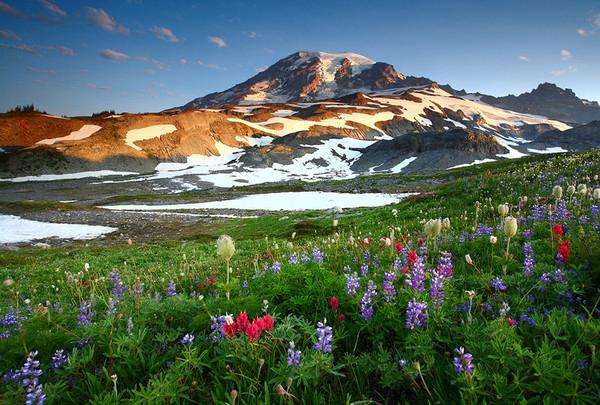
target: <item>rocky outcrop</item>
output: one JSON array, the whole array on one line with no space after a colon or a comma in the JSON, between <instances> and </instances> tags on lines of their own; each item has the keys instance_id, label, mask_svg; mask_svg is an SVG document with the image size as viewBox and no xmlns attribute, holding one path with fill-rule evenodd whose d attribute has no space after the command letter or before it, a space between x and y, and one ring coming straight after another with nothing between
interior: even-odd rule
<instances>
[{"instance_id":1,"label":"rocky outcrop","mask_svg":"<svg viewBox=\"0 0 600 405\"><path fill-rule=\"evenodd\" d=\"M498 144L493 136L467 131L460 128L443 132L410 133L397 137L392 140L386 140L380 141L364 149L360 159L352 165L352 169L363 172L375 168L381 171L391 169L410 158L416 158L412 163L402 169L402 172L412 172L428 170L437 170L470 163L476 160L489 159L497 159L496 155L508 152L505 148Z\"/></svg>"}]
</instances>

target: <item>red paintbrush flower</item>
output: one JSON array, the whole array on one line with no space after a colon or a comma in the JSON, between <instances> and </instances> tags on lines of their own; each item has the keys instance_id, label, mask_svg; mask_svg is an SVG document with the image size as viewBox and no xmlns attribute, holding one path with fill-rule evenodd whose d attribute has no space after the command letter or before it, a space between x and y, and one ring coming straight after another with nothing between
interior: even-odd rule
<instances>
[{"instance_id":1,"label":"red paintbrush flower","mask_svg":"<svg viewBox=\"0 0 600 405\"><path fill-rule=\"evenodd\" d=\"M562 236L560 237L564 236L564 229L562 225L563 224L554 224L552 228L552 233L555 235Z\"/></svg>"},{"instance_id":2,"label":"red paintbrush flower","mask_svg":"<svg viewBox=\"0 0 600 405\"><path fill-rule=\"evenodd\" d=\"M396 242L395 245L395 250L397 254L400 254L401 253L403 249L403 245L399 242Z\"/></svg>"},{"instance_id":3,"label":"red paintbrush flower","mask_svg":"<svg viewBox=\"0 0 600 405\"><path fill-rule=\"evenodd\" d=\"M408 260L411 265L414 264L417 259L417 255L415 251L411 249L408 253Z\"/></svg>"},{"instance_id":4,"label":"red paintbrush flower","mask_svg":"<svg viewBox=\"0 0 600 405\"><path fill-rule=\"evenodd\" d=\"M336 296L332 296L329 300L329 304L332 311L337 312L337 311L339 307L339 300Z\"/></svg>"},{"instance_id":5,"label":"red paintbrush flower","mask_svg":"<svg viewBox=\"0 0 600 405\"><path fill-rule=\"evenodd\" d=\"M344 321L346 318L344 314L343 313L339 315L338 318L339 321Z\"/></svg>"},{"instance_id":6,"label":"red paintbrush flower","mask_svg":"<svg viewBox=\"0 0 600 405\"><path fill-rule=\"evenodd\" d=\"M568 240L564 240L559 244L558 248L558 252L562 258L562 259L565 263L568 262L570 254L570 248Z\"/></svg>"},{"instance_id":7,"label":"red paintbrush flower","mask_svg":"<svg viewBox=\"0 0 600 405\"><path fill-rule=\"evenodd\" d=\"M510 318L507 319L509 320L507 320L510 327L514 327L518 324L517 323L514 319Z\"/></svg>"}]
</instances>

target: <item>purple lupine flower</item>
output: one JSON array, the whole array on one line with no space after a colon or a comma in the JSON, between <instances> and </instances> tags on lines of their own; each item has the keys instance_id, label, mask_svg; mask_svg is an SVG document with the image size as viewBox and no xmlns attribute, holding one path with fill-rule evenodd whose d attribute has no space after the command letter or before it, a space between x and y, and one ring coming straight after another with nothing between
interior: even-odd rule
<instances>
[{"instance_id":1,"label":"purple lupine flower","mask_svg":"<svg viewBox=\"0 0 600 405\"><path fill-rule=\"evenodd\" d=\"M87 301L83 301L80 306L80 310L78 320L78 326L85 326L91 324L94 314L92 310L92 307L91 302Z\"/></svg>"},{"instance_id":2,"label":"purple lupine flower","mask_svg":"<svg viewBox=\"0 0 600 405\"><path fill-rule=\"evenodd\" d=\"M478 224L475 231L474 235L475 237L484 236L489 236L493 234L493 228L491 227L486 226L483 224Z\"/></svg>"},{"instance_id":3,"label":"purple lupine flower","mask_svg":"<svg viewBox=\"0 0 600 405\"><path fill-rule=\"evenodd\" d=\"M402 369L406 368L407 364L407 361L404 359L400 359L399 361L399 365L400 369Z\"/></svg>"},{"instance_id":4,"label":"purple lupine flower","mask_svg":"<svg viewBox=\"0 0 600 405\"><path fill-rule=\"evenodd\" d=\"M362 264L360 268L360 272L363 277L367 275L369 271L369 266L366 262Z\"/></svg>"},{"instance_id":5,"label":"purple lupine flower","mask_svg":"<svg viewBox=\"0 0 600 405\"><path fill-rule=\"evenodd\" d=\"M360 301L359 305L361 316L364 320L370 320L372 317L374 312L373 307L372 298L377 297L376 287L373 281L369 280L367 287L367 289L364 294Z\"/></svg>"},{"instance_id":6,"label":"purple lupine flower","mask_svg":"<svg viewBox=\"0 0 600 405\"><path fill-rule=\"evenodd\" d=\"M380 262L379 258L376 254L373 259L373 266L376 271L379 268Z\"/></svg>"},{"instance_id":7,"label":"purple lupine flower","mask_svg":"<svg viewBox=\"0 0 600 405\"><path fill-rule=\"evenodd\" d=\"M510 307L508 303L503 301L499 310L499 314L501 317L505 317L510 311L511 308Z\"/></svg>"},{"instance_id":8,"label":"purple lupine flower","mask_svg":"<svg viewBox=\"0 0 600 405\"><path fill-rule=\"evenodd\" d=\"M546 273L548 272L544 273L540 276L540 282L544 284L549 284L551 281L551 277L550 273Z\"/></svg>"},{"instance_id":9,"label":"purple lupine flower","mask_svg":"<svg viewBox=\"0 0 600 405\"><path fill-rule=\"evenodd\" d=\"M112 298L114 297L109 297L107 309L107 316L110 316L116 314L119 302L118 299Z\"/></svg>"},{"instance_id":10,"label":"purple lupine flower","mask_svg":"<svg viewBox=\"0 0 600 405\"><path fill-rule=\"evenodd\" d=\"M84 339L82 339L76 342L76 347L81 348L83 348L87 346L91 343L91 340L88 338Z\"/></svg>"},{"instance_id":11,"label":"purple lupine flower","mask_svg":"<svg viewBox=\"0 0 600 405\"><path fill-rule=\"evenodd\" d=\"M271 271L275 274L276 274L280 273L281 269L281 263L277 262L274 262L271 267Z\"/></svg>"},{"instance_id":12,"label":"purple lupine flower","mask_svg":"<svg viewBox=\"0 0 600 405\"><path fill-rule=\"evenodd\" d=\"M553 278L555 282L559 283L563 283L566 281L566 277L564 272L560 269L556 269L552 274L552 278Z\"/></svg>"},{"instance_id":13,"label":"purple lupine flower","mask_svg":"<svg viewBox=\"0 0 600 405\"><path fill-rule=\"evenodd\" d=\"M545 220L546 214L546 208L545 206L536 204L532 207L531 214L531 219L535 222L540 222Z\"/></svg>"},{"instance_id":14,"label":"purple lupine flower","mask_svg":"<svg viewBox=\"0 0 600 405\"><path fill-rule=\"evenodd\" d=\"M349 265L345 265L343 269L343 270L345 274L349 274L351 270L351 267Z\"/></svg>"},{"instance_id":15,"label":"purple lupine flower","mask_svg":"<svg viewBox=\"0 0 600 405\"><path fill-rule=\"evenodd\" d=\"M522 234L525 239L531 239L533 235L533 231L530 229L525 229Z\"/></svg>"},{"instance_id":16,"label":"purple lupine flower","mask_svg":"<svg viewBox=\"0 0 600 405\"><path fill-rule=\"evenodd\" d=\"M363 255L364 262L367 262L367 264L370 260L370 252L366 251L365 251Z\"/></svg>"},{"instance_id":17,"label":"purple lupine flower","mask_svg":"<svg viewBox=\"0 0 600 405\"><path fill-rule=\"evenodd\" d=\"M292 254L289 256L288 263L293 265L298 264L299 261L297 256L296 254Z\"/></svg>"},{"instance_id":18,"label":"purple lupine flower","mask_svg":"<svg viewBox=\"0 0 600 405\"><path fill-rule=\"evenodd\" d=\"M13 325L17 324L18 321L16 313L12 308L10 308L3 317L0 318L0 326L7 327L13 326Z\"/></svg>"},{"instance_id":19,"label":"purple lupine flower","mask_svg":"<svg viewBox=\"0 0 600 405\"><path fill-rule=\"evenodd\" d=\"M184 346L191 346L193 343L195 339L195 336L191 334L186 334L180 339L179 343Z\"/></svg>"},{"instance_id":20,"label":"purple lupine flower","mask_svg":"<svg viewBox=\"0 0 600 405\"><path fill-rule=\"evenodd\" d=\"M394 261L393 265L393 269L396 271L397 271L401 270L404 266L403 260L400 258L396 258Z\"/></svg>"},{"instance_id":21,"label":"purple lupine flower","mask_svg":"<svg viewBox=\"0 0 600 405\"><path fill-rule=\"evenodd\" d=\"M384 272L384 279L382 284L382 288L384 295L385 302L389 302L394 300L396 296L396 290L394 284L397 278L397 274L392 271L390 272Z\"/></svg>"},{"instance_id":22,"label":"purple lupine flower","mask_svg":"<svg viewBox=\"0 0 600 405\"><path fill-rule=\"evenodd\" d=\"M52 357L52 368L55 369L60 369L64 367L67 363L68 359L68 357L62 348L61 350L56 350L56 351Z\"/></svg>"},{"instance_id":23,"label":"purple lupine flower","mask_svg":"<svg viewBox=\"0 0 600 405\"><path fill-rule=\"evenodd\" d=\"M132 289L132 294L134 299L139 299L143 293L143 285L139 279L134 283L134 285Z\"/></svg>"},{"instance_id":24,"label":"purple lupine flower","mask_svg":"<svg viewBox=\"0 0 600 405\"><path fill-rule=\"evenodd\" d=\"M170 280L166 289L167 295L173 297L173 296L177 296L177 293L176 286L173 280Z\"/></svg>"},{"instance_id":25,"label":"purple lupine flower","mask_svg":"<svg viewBox=\"0 0 600 405\"><path fill-rule=\"evenodd\" d=\"M332 350L332 341L333 331L331 327L326 325L326 320L317 323L316 333L317 337L317 341L314 345L314 349L320 351L324 353L330 353Z\"/></svg>"},{"instance_id":26,"label":"purple lupine flower","mask_svg":"<svg viewBox=\"0 0 600 405\"><path fill-rule=\"evenodd\" d=\"M347 274L345 275L346 279L346 291L347 295L352 296L354 296L359 288L360 288L360 282L358 276L356 272L352 273L354 274Z\"/></svg>"},{"instance_id":27,"label":"purple lupine flower","mask_svg":"<svg viewBox=\"0 0 600 405\"><path fill-rule=\"evenodd\" d=\"M416 328L426 328L428 319L427 306L426 302L419 302L414 299L412 299L408 304L406 312L406 328L413 330Z\"/></svg>"},{"instance_id":28,"label":"purple lupine flower","mask_svg":"<svg viewBox=\"0 0 600 405\"><path fill-rule=\"evenodd\" d=\"M534 254L532 246L530 242L525 242L523 246L524 262L524 269L523 274L530 277L533 273L536 263L534 258Z\"/></svg>"},{"instance_id":29,"label":"purple lupine flower","mask_svg":"<svg viewBox=\"0 0 600 405\"><path fill-rule=\"evenodd\" d=\"M561 220L559 221L563 221L568 220L572 218L572 214L571 213L566 207L566 203L564 200L560 200L557 205L556 208L555 212L553 216L555 222Z\"/></svg>"},{"instance_id":30,"label":"purple lupine flower","mask_svg":"<svg viewBox=\"0 0 600 405\"><path fill-rule=\"evenodd\" d=\"M598 218L599 217L600 209L600 205L599 205L593 204L595 205L591 205L590 210L590 217L594 219Z\"/></svg>"},{"instance_id":31,"label":"purple lupine flower","mask_svg":"<svg viewBox=\"0 0 600 405\"><path fill-rule=\"evenodd\" d=\"M309 263L311 259L310 258L306 253L303 253L301 258L301 262L304 264L305 264Z\"/></svg>"},{"instance_id":32,"label":"purple lupine flower","mask_svg":"<svg viewBox=\"0 0 600 405\"><path fill-rule=\"evenodd\" d=\"M301 359L301 351L297 350L295 350L295 346L293 341L289 341L289 346L287 352L287 362L288 366L293 367L297 367L300 365Z\"/></svg>"},{"instance_id":33,"label":"purple lupine flower","mask_svg":"<svg viewBox=\"0 0 600 405\"><path fill-rule=\"evenodd\" d=\"M449 279L453 277L453 273L452 254L449 252L442 252L440 257L438 261L437 269L437 273L444 278Z\"/></svg>"},{"instance_id":34,"label":"purple lupine flower","mask_svg":"<svg viewBox=\"0 0 600 405\"><path fill-rule=\"evenodd\" d=\"M20 374L20 370L10 370L3 374L3 381L5 384L10 382L17 383L20 379L21 378Z\"/></svg>"},{"instance_id":35,"label":"purple lupine flower","mask_svg":"<svg viewBox=\"0 0 600 405\"><path fill-rule=\"evenodd\" d=\"M534 327L537 325L536 321L527 314L526 313L522 313L519 318L519 323L527 323L529 326Z\"/></svg>"},{"instance_id":36,"label":"purple lupine flower","mask_svg":"<svg viewBox=\"0 0 600 405\"><path fill-rule=\"evenodd\" d=\"M211 338L213 342L217 342L223 339L224 337L224 332L223 327L225 324L225 316L211 316Z\"/></svg>"},{"instance_id":37,"label":"purple lupine flower","mask_svg":"<svg viewBox=\"0 0 600 405\"><path fill-rule=\"evenodd\" d=\"M318 248L314 248L312 252L313 260L314 262L318 264L322 264L323 262L324 255Z\"/></svg>"},{"instance_id":38,"label":"purple lupine flower","mask_svg":"<svg viewBox=\"0 0 600 405\"><path fill-rule=\"evenodd\" d=\"M464 347L455 348L455 352L457 355L453 360L454 367L457 374L464 373L468 375L472 374L474 370L474 365L472 364L473 356L469 353L465 352Z\"/></svg>"},{"instance_id":39,"label":"purple lupine flower","mask_svg":"<svg viewBox=\"0 0 600 405\"><path fill-rule=\"evenodd\" d=\"M436 270L435 269L432 273L430 292L430 297L435 306L439 308L443 304L445 296L444 285L445 277Z\"/></svg>"},{"instance_id":40,"label":"purple lupine flower","mask_svg":"<svg viewBox=\"0 0 600 405\"><path fill-rule=\"evenodd\" d=\"M587 225L589 221L589 218L585 215L581 215L579 218L579 223L582 225Z\"/></svg>"},{"instance_id":41,"label":"purple lupine flower","mask_svg":"<svg viewBox=\"0 0 600 405\"><path fill-rule=\"evenodd\" d=\"M495 277L491 282L491 287L497 292L503 292L507 290L507 287L503 280L499 277Z\"/></svg>"},{"instance_id":42,"label":"purple lupine flower","mask_svg":"<svg viewBox=\"0 0 600 405\"><path fill-rule=\"evenodd\" d=\"M576 362L576 366L579 370L586 369L589 365L588 361L585 359L578 359Z\"/></svg>"},{"instance_id":43,"label":"purple lupine flower","mask_svg":"<svg viewBox=\"0 0 600 405\"><path fill-rule=\"evenodd\" d=\"M408 285L418 292L421 292L425 290L425 269L422 256L417 256L417 257L410 270L409 276L405 282Z\"/></svg>"},{"instance_id":44,"label":"purple lupine flower","mask_svg":"<svg viewBox=\"0 0 600 405\"><path fill-rule=\"evenodd\" d=\"M42 375L42 371L38 368L40 364L36 357L39 352L36 351L30 352L19 373L22 385L25 389L26 393L25 400L26 405L39 404L43 404L47 396L44 394L42 384L39 383L38 377Z\"/></svg>"},{"instance_id":45,"label":"purple lupine flower","mask_svg":"<svg viewBox=\"0 0 600 405\"><path fill-rule=\"evenodd\" d=\"M127 291L127 288L123 282L117 270L113 270L109 273L108 278L113 286L111 292L114 297L118 299L121 299Z\"/></svg>"}]
</instances>

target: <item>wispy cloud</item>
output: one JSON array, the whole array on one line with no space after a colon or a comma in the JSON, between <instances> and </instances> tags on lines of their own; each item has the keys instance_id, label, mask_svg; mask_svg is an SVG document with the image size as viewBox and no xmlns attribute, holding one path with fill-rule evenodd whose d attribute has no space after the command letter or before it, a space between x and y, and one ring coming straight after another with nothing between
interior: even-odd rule
<instances>
[{"instance_id":1,"label":"wispy cloud","mask_svg":"<svg viewBox=\"0 0 600 405\"><path fill-rule=\"evenodd\" d=\"M219 48L223 48L227 46L227 45L226 41L222 38L217 36L212 36L208 37L208 39Z\"/></svg>"},{"instance_id":2,"label":"wispy cloud","mask_svg":"<svg viewBox=\"0 0 600 405\"><path fill-rule=\"evenodd\" d=\"M179 61L180 64L184 65L188 64L188 60L184 58L181 58Z\"/></svg>"},{"instance_id":3,"label":"wispy cloud","mask_svg":"<svg viewBox=\"0 0 600 405\"><path fill-rule=\"evenodd\" d=\"M573 56L571 51L567 49L562 49L560 52L560 54L561 60L566 61L571 59L572 57Z\"/></svg>"},{"instance_id":4,"label":"wispy cloud","mask_svg":"<svg viewBox=\"0 0 600 405\"><path fill-rule=\"evenodd\" d=\"M580 28L575 31L581 36L584 37L590 36L588 35L590 34L588 30L581 28Z\"/></svg>"},{"instance_id":5,"label":"wispy cloud","mask_svg":"<svg viewBox=\"0 0 600 405\"><path fill-rule=\"evenodd\" d=\"M2 1L0 1L0 13L3 13L13 17L17 17L21 16L21 14L18 10L6 3Z\"/></svg>"},{"instance_id":6,"label":"wispy cloud","mask_svg":"<svg viewBox=\"0 0 600 405\"><path fill-rule=\"evenodd\" d=\"M175 43L180 42L180 39L175 35L171 29L164 27L154 26L150 31L158 38L165 41Z\"/></svg>"},{"instance_id":7,"label":"wispy cloud","mask_svg":"<svg viewBox=\"0 0 600 405\"><path fill-rule=\"evenodd\" d=\"M164 70L168 67L167 64L153 58L148 57L144 56L140 56L135 58L137 60L151 65L160 70Z\"/></svg>"},{"instance_id":8,"label":"wispy cloud","mask_svg":"<svg viewBox=\"0 0 600 405\"><path fill-rule=\"evenodd\" d=\"M98 85L94 83L87 83L86 86L87 87L91 89L98 90L102 90L106 91L110 90L110 87L99 85Z\"/></svg>"},{"instance_id":9,"label":"wispy cloud","mask_svg":"<svg viewBox=\"0 0 600 405\"><path fill-rule=\"evenodd\" d=\"M102 51L101 50L100 54L103 58L119 61L127 60L130 59L130 56L124 53L110 49L106 49Z\"/></svg>"},{"instance_id":10,"label":"wispy cloud","mask_svg":"<svg viewBox=\"0 0 600 405\"><path fill-rule=\"evenodd\" d=\"M224 71L228 69L226 68L216 64L209 63L205 63L201 60L197 60L197 62L196 63L201 66L211 69L219 70L223 70Z\"/></svg>"},{"instance_id":11,"label":"wispy cloud","mask_svg":"<svg viewBox=\"0 0 600 405\"><path fill-rule=\"evenodd\" d=\"M7 44L0 44L0 48L17 50L18 51L33 54L38 54L37 50L31 46L24 44L15 45Z\"/></svg>"},{"instance_id":12,"label":"wispy cloud","mask_svg":"<svg viewBox=\"0 0 600 405\"><path fill-rule=\"evenodd\" d=\"M42 6L52 13L60 17L64 17L68 14L63 10L56 4L48 0L39 0L39 1L42 5Z\"/></svg>"},{"instance_id":13,"label":"wispy cloud","mask_svg":"<svg viewBox=\"0 0 600 405\"><path fill-rule=\"evenodd\" d=\"M520 55L519 54L518 59L525 62L530 62L530 58L528 56L524 55Z\"/></svg>"},{"instance_id":14,"label":"wispy cloud","mask_svg":"<svg viewBox=\"0 0 600 405\"><path fill-rule=\"evenodd\" d=\"M247 36L249 38L253 39L257 37L259 35L256 32L252 31L243 31L243 34Z\"/></svg>"},{"instance_id":15,"label":"wispy cloud","mask_svg":"<svg viewBox=\"0 0 600 405\"><path fill-rule=\"evenodd\" d=\"M37 67L28 66L26 69L29 71L36 73L43 74L55 75L56 73L56 71L51 69L35 68Z\"/></svg>"},{"instance_id":16,"label":"wispy cloud","mask_svg":"<svg viewBox=\"0 0 600 405\"><path fill-rule=\"evenodd\" d=\"M55 50L64 56L73 56L75 55L75 51L71 48L63 46L53 46L55 47L50 47L50 49Z\"/></svg>"},{"instance_id":17,"label":"wispy cloud","mask_svg":"<svg viewBox=\"0 0 600 405\"><path fill-rule=\"evenodd\" d=\"M16 40L18 41L22 39L15 33L9 30L0 30L0 38L11 40Z\"/></svg>"},{"instance_id":18,"label":"wispy cloud","mask_svg":"<svg viewBox=\"0 0 600 405\"><path fill-rule=\"evenodd\" d=\"M111 16L107 12L102 9L98 9L89 7L87 9L87 16L90 21L97 26L109 32L117 32L123 34L128 34L130 30L121 24L120 24Z\"/></svg>"},{"instance_id":19,"label":"wispy cloud","mask_svg":"<svg viewBox=\"0 0 600 405\"><path fill-rule=\"evenodd\" d=\"M566 75L564 74L571 73L577 71L577 67L574 65L570 65L563 69L560 69L554 70L550 72L552 75L556 77Z\"/></svg>"},{"instance_id":20,"label":"wispy cloud","mask_svg":"<svg viewBox=\"0 0 600 405\"><path fill-rule=\"evenodd\" d=\"M600 13L593 15L589 20L589 22L590 26L585 28L579 28L575 31L582 37L586 37L594 34L599 31L600 31Z\"/></svg>"}]
</instances>

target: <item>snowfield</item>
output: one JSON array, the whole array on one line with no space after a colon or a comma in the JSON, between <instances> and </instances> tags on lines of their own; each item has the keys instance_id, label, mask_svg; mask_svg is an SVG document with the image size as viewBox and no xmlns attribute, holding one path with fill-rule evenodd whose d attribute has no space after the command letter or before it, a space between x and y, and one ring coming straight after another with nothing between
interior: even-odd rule
<instances>
[{"instance_id":1,"label":"snowfield","mask_svg":"<svg viewBox=\"0 0 600 405\"><path fill-rule=\"evenodd\" d=\"M61 137L45 139L37 142L37 144L44 145L52 145L59 142L70 141L75 141L85 139L89 137L98 131L103 128L101 126L93 125L84 125L83 127L76 131L71 132L69 135Z\"/></svg>"},{"instance_id":2,"label":"snowfield","mask_svg":"<svg viewBox=\"0 0 600 405\"><path fill-rule=\"evenodd\" d=\"M51 238L72 239L85 240L92 239L117 231L117 229L111 227L90 225L55 223L51 223L28 220L17 216L0 214L0 229L4 230L0 234L0 244L4 244L25 242L40 239Z\"/></svg>"},{"instance_id":3,"label":"snowfield","mask_svg":"<svg viewBox=\"0 0 600 405\"><path fill-rule=\"evenodd\" d=\"M248 195L237 199L205 202L201 203L191 203L156 205L119 205L101 206L101 208L112 210L141 211L195 209L228 209L251 210L281 211L327 210L336 207L344 208L371 207L381 206L396 203L413 194L410 193L394 194L372 193L359 194L313 191L307 192L293 192L271 193Z\"/></svg>"},{"instance_id":4,"label":"snowfield","mask_svg":"<svg viewBox=\"0 0 600 405\"><path fill-rule=\"evenodd\" d=\"M122 176L137 175L140 173L134 172L123 172L108 170L101 170L97 171L89 171L73 173L59 174L47 174L35 176L27 176L11 178L6 178L0 179L0 181L17 183L24 182L66 180L70 180L91 177Z\"/></svg>"},{"instance_id":5,"label":"snowfield","mask_svg":"<svg viewBox=\"0 0 600 405\"><path fill-rule=\"evenodd\" d=\"M142 148L136 145L135 142L145 140L152 139L167 134L171 133L177 130L175 126L171 124L160 124L128 131L125 138L125 144L137 150L142 151Z\"/></svg>"}]
</instances>

